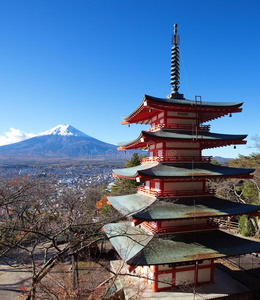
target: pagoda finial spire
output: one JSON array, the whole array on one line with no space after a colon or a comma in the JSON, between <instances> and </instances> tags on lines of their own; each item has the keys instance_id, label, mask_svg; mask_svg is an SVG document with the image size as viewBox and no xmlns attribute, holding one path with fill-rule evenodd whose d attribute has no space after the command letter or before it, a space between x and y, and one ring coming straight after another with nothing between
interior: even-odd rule
<instances>
[{"instance_id":1,"label":"pagoda finial spire","mask_svg":"<svg viewBox=\"0 0 260 300\"><path fill-rule=\"evenodd\" d=\"M179 82L180 77L179 70L179 36L177 33L177 24L174 24L174 33L172 36L172 42L173 46L171 50L171 83L170 81L172 88L171 86L172 91L171 95L168 95L172 98L182 97L182 95L178 93L180 81Z\"/></svg>"}]
</instances>

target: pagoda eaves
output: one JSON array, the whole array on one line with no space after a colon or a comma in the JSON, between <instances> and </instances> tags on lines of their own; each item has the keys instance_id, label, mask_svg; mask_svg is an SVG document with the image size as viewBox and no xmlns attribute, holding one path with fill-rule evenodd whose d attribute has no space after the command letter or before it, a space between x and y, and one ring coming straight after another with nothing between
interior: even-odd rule
<instances>
[{"instance_id":1,"label":"pagoda eaves","mask_svg":"<svg viewBox=\"0 0 260 300\"><path fill-rule=\"evenodd\" d=\"M219 217L230 216L252 213L258 214L260 210L260 206L255 205L243 204L222 199L212 196L203 197L171 198L164 200L159 200L155 198L138 193L137 194L118 196L108 197L109 202L121 213L126 216L136 219L149 221L193 219L194 217L199 218Z\"/></svg>"},{"instance_id":2,"label":"pagoda eaves","mask_svg":"<svg viewBox=\"0 0 260 300\"><path fill-rule=\"evenodd\" d=\"M167 239L147 234L147 232L139 228L130 226L130 223L114 223L103 226L111 242L121 257L127 264L143 266L152 265L170 264L177 266L183 263L213 259L255 252L260 250L260 243L254 241L246 240L218 230L195 233L189 233L177 234L172 237Z\"/></svg>"},{"instance_id":3,"label":"pagoda eaves","mask_svg":"<svg viewBox=\"0 0 260 300\"><path fill-rule=\"evenodd\" d=\"M166 178L177 179L182 178L186 180L191 180L195 178L224 178L229 177L236 178L234 177L243 178L251 178L250 173L254 172L254 169L234 168L211 164L209 163L173 163L171 164L157 163L155 164L143 164L135 167L120 169L114 169L113 171L115 177L118 177L131 179L140 178L140 181L144 181L148 178L153 179L162 178Z\"/></svg>"},{"instance_id":4,"label":"pagoda eaves","mask_svg":"<svg viewBox=\"0 0 260 300\"><path fill-rule=\"evenodd\" d=\"M148 143L159 141L161 140L166 141L187 142L200 144L200 149L204 149L224 146L231 145L246 144L246 141L242 141L248 136L246 135L238 135L224 134L220 134L204 131L189 131L171 130L164 129L157 131L142 131L138 138L132 141L121 143L120 142L118 150L138 149L146 149Z\"/></svg>"},{"instance_id":5,"label":"pagoda eaves","mask_svg":"<svg viewBox=\"0 0 260 300\"><path fill-rule=\"evenodd\" d=\"M123 124L137 123L144 124L150 124L152 119L158 112L162 112L166 110L172 110L177 112L181 112L186 111L200 113L201 115L201 121L205 122L233 113L241 112L242 110L241 105L242 107L243 102L207 102L203 101L199 102L195 100L159 98L154 97L145 95L140 105L130 114L128 116L122 117L123 121L120 123Z\"/></svg>"}]
</instances>

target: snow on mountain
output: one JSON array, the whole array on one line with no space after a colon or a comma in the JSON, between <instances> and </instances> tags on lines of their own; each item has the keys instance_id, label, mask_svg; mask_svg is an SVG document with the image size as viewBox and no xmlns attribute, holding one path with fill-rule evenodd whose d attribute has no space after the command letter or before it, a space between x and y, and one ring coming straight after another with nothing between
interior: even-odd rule
<instances>
[{"instance_id":1,"label":"snow on mountain","mask_svg":"<svg viewBox=\"0 0 260 300\"><path fill-rule=\"evenodd\" d=\"M59 125L51 129L41 133L36 136L54 135L69 136L86 137L90 138L90 136L78 130L72 126L68 124L69 125Z\"/></svg>"}]
</instances>

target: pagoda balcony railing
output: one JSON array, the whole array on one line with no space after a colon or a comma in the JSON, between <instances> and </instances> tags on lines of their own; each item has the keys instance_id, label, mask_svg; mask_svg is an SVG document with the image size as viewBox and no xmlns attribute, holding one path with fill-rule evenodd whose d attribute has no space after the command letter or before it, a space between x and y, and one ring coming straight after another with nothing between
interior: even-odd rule
<instances>
[{"instance_id":1,"label":"pagoda balcony railing","mask_svg":"<svg viewBox=\"0 0 260 300\"><path fill-rule=\"evenodd\" d=\"M146 163L165 162L193 162L191 161L198 162L211 162L212 158L212 156L204 156L200 157L188 156L155 156L151 157L141 158L141 163Z\"/></svg>"},{"instance_id":2,"label":"pagoda balcony railing","mask_svg":"<svg viewBox=\"0 0 260 300\"><path fill-rule=\"evenodd\" d=\"M157 124L146 130L147 132L151 132L158 131L162 129L171 129L188 130L196 130L196 126L193 124L173 124L169 125L163 124ZM209 131L210 129L210 125L201 125L197 127L197 130L205 131Z\"/></svg>"},{"instance_id":3,"label":"pagoda balcony railing","mask_svg":"<svg viewBox=\"0 0 260 300\"><path fill-rule=\"evenodd\" d=\"M157 233L168 234L166 233L185 232L189 232L205 230L210 230L218 228L220 226L216 223L199 224L187 225L180 225L164 227L158 228L159 227L154 227L152 223L150 222L145 222L141 223L141 225L143 228L154 234Z\"/></svg>"},{"instance_id":4,"label":"pagoda balcony railing","mask_svg":"<svg viewBox=\"0 0 260 300\"><path fill-rule=\"evenodd\" d=\"M138 186L137 188L138 192L146 195L161 198L166 198L184 196L190 196L213 195L215 194L215 190L213 189L206 189L205 191L199 190L186 190L166 191L160 191L152 189L149 189L143 186Z\"/></svg>"},{"instance_id":5,"label":"pagoda balcony railing","mask_svg":"<svg viewBox=\"0 0 260 300\"><path fill-rule=\"evenodd\" d=\"M157 197L159 192L159 191L154 190L146 188L143 186L138 186L137 189L138 192L146 195L151 196Z\"/></svg>"},{"instance_id":6,"label":"pagoda balcony railing","mask_svg":"<svg viewBox=\"0 0 260 300\"><path fill-rule=\"evenodd\" d=\"M214 218L213 221L218 224L220 228L225 230L232 231L236 232L237 234L239 231L239 223L236 221L237 222L231 221L231 219L227 217L228 218Z\"/></svg>"}]
</instances>

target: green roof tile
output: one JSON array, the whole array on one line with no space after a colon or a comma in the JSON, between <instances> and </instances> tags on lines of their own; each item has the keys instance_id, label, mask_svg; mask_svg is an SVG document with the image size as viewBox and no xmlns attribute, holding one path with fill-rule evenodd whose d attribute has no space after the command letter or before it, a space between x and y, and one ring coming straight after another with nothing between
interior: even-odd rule
<instances>
[{"instance_id":1,"label":"green roof tile","mask_svg":"<svg viewBox=\"0 0 260 300\"><path fill-rule=\"evenodd\" d=\"M197 100L197 102L194 100L180 99L168 98L161 98L155 97L148 95L144 95L144 97L143 101L148 100L150 100L163 103L175 104L179 106L180 105L192 106L195 105L199 106L216 107L238 107L242 105L244 103L242 102L213 102L201 101L201 105Z\"/></svg>"},{"instance_id":2,"label":"green roof tile","mask_svg":"<svg viewBox=\"0 0 260 300\"><path fill-rule=\"evenodd\" d=\"M148 207L157 200L156 199L156 198L151 197L138 193L135 194L119 196L107 197L112 206L117 209L120 213L124 215L128 215L142 211Z\"/></svg>"},{"instance_id":3,"label":"green roof tile","mask_svg":"<svg viewBox=\"0 0 260 300\"><path fill-rule=\"evenodd\" d=\"M152 240L153 236L144 232L140 229L131 227L128 222L123 223L113 223L105 225L103 228L105 232L109 238L114 247L121 257L123 259L126 261L130 259L136 255Z\"/></svg>"},{"instance_id":4,"label":"green roof tile","mask_svg":"<svg viewBox=\"0 0 260 300\"><path fill-rule=\"evenodd\" d=\"M172 236L167 236L167 240L160 236L152 236L148 234L140 229L132 227L127 223L107 224L104 229L113 245L123 260L132 265L153 265L192 262L198 260L212 259L244 254L260 251L260 243L225 233L219 230L214 230L214 235L212 231L180 234L176 234Z\"/></svg>"},{"instance_id":5,"label":"green roof tile","mask_svg":"<svg viewBox=\"0 0 260 300\"><path fill-rule=\"evenodd\" d=\"M161 98L153 97L148 95L144 95L143 99L139 106L130 114L124 117L121 118L125 120L130 117L142 107L144 102L147 100L152 100L152 101L164 104L169 104L179 106L194 106L199 105L200 107L225 108L232 108L239 107L244 103L242 102L210 102L202 101L201 104L193 100L189 100L181 98L179 99L165 98Z\"/></svg>"},{"instance_id":6,"label":"green roof tile","mask_svg":"<svg viewBox=\"0 0 260 300\"><path fill-rule=\"evenodd\" d=\"M225 176L241 176L249 174L255 171L254 169L250 169L234 168L216 165L208 163L184 163L166 164L159 163L155 164L143 164L135 167L120 169L114 169L113 172L120 177L133 178L137 177L139 175L146 176L154 178L167 177L175 178L188 177L206 177L211 178Z\"/></svg>"},{"instance_id":7,"label":"green roof tile","mask_svg":"<svg viewBox=\"0 0 260 300\"><path fill-rule=\"evenodd\" d=\"M200 141L233 141L246 139L247 135L238 135L224 134L220 134L203 131L199 131L197 136L195 132L189 131L183 131L171 130L163 129L161 130L156 132L152 132L142 131L140 135L135 140L119 143L117 144L122 147L130 145L138 141L144 136L149 138L177 140L189 141L193 140Z\"/></svg>"},{"instance_id":8,"label":"green roof tile","mask_svg":"<svg viewBox=\"0 0 260 300\"><path fill-rule=\"evenodd\" d=\"M138 193L134 194L121 196L108 197L110 202L118 211L124 215L132 216L133 218L151 221L154 220L160 220L183 219L206 217L217 217L233 215L246 214L260 210L260 206L255 205L243 204L222 199L213 196L209 197L194 197L174 199L160 200Z\"/></svg>"}]
</instances>

